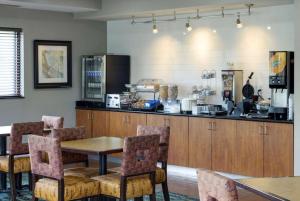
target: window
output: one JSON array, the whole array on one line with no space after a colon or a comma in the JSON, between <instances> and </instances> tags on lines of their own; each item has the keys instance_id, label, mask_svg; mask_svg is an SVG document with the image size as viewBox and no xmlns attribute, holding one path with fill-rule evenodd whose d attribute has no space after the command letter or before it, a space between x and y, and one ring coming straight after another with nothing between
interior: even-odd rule
<instances>
[{"instance_id":1,"label":"window","mask_svg":"<svg viewBox=\"0 0 300 201\"><path fill-rule=\"evenodd\" d=\"M23 50L23 38L22 29L10 28L0 28L0 98L21 97L23 96L22 76Z\"/></svg>"}]
</instances>

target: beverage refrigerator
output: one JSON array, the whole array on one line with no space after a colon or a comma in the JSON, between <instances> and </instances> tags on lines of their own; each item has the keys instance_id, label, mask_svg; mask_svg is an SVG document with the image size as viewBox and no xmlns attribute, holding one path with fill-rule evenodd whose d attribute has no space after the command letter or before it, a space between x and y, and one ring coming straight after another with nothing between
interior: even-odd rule
<instances>
[{"instance_id":1,"label":"beverage refrigerator","mask_svg":"<svg viewBox=\"0 0 300 201\"><path fill-rule=\"evenodd\" d=\"M122 55L91 55L87 56L82 56L82 100L87 101L96 101L105 102L105 94L119 94L126 90L125 84L130 83L130 56Z\"/></svg>"}]
</instances>

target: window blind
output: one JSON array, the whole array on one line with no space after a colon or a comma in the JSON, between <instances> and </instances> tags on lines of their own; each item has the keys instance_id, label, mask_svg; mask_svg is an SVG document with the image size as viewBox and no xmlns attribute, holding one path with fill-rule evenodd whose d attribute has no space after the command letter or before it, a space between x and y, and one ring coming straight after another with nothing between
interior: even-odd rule
<instances>
[{"instance_id":1,"label":"window blind","mask_svg":"<svg viewBox=\"0 0 300 201\"><path fill-rule=\"evenodd\" d=\"M11 97L19 97L23 96L22 87L21 83L22 79L21 71L22 65L22 56L23 38L22 29L12 28L0 28L0 98Z\"/></svg>"}]
</instances>

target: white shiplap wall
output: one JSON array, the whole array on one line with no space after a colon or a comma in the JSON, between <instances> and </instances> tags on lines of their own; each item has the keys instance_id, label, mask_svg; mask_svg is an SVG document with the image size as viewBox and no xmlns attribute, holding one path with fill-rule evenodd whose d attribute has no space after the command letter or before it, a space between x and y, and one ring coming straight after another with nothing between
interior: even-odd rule
<instances>
[{"instance_id":1,"label":"white shiplap wall","mask_svg":"<svg viewBox=\"0 0 300 201\"><path fill-rule=\"evenodd\" d=\"M180 97L187 96L191 91L192 85L206 84L201 82L200 78L202 70L207 69L211 70L213 69L217 70L217 96L210 100L215 103L221 103L221 77L220 73L222 69L228 69L227 62L231 62L235 63L235 69L240 69L244 70L244 82L251 71L255 72L254 78L252 82L256 89L262 88L266 97L270 97L270 91L268 88L268 52L271 50L294 50L294 12L293 5L286 6L263 8L255 9L252 16L241 17L246 27L240 30L235 27L235 18L215 19L192 21L193 31L188 34L183 35L185 22L181 21L158 24L159 34L152 34L152 24L141 24L131 25L129 20L121 21L114 21L108 22L107 32L108 42L108 52L118 54L127 54L131 55L132 68L131 73L131 81L134 82L142 78L157 78L162 79L168 83L175 83L179 85ZM212 32L213 28L217 30L217 34ZM267 26L271 26L272 30L267 30Z\"/></svg>"}]
</instances>

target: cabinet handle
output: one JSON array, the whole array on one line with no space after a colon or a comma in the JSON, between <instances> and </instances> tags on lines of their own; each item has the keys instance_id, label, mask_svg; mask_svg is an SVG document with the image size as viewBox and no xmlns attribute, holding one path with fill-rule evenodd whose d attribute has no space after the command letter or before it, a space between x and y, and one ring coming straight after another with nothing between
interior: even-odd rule
<instances>
[{"instance_id":1,"label":"cabinet handle","mask_svg":"<svg viewBox=\"0 0 300 201\"><path fill-rule=\"evenodd\" d=\"M212 130L216 131L216 122L213 122L212 125Z\"/></svg>"},{"instance_id":2,"label":"cabinet handle","mask_svg":"<svg viewBox=\"0 0 300 201\"><path fill-rule=\"evenodd\" d=\"M131 116L129 114L127 117L127 123L130 124L131 124Z\"/></svg>"},{"instance_id":3,"label":"cabinet handle","mask_svg":"<svg viewBox=\"0 0 300 201\"><path fill-rule=\"evenodd\" d=\"M264 126L259 126L259 133L260 135L264 135Z\"/></svg>"},{"instance_id":4,"label":"cabinet handle","mask_svg":"<svg viewBox=\"0 0 300 201\"><path fill-rule=\"evenodd\" d=\"M208 130L212 130L212 122L209 122L208 129Z\"/></svg>"},{"instance_id":5,"label":"cabinet handle","mask_svg":"<svg viewBox=\"0 0 300 201\"><path fill-rule=\"evenodd\" d=\"M269 135L268 131L269 129L269 127L265 125L264 128L264 135Z\"/></svg>"},{"instance_id":6,"label":"cabinet handle","mask_svg":"<svg viewBox=\"0 0 300 201\"><path fill-rule=\"evenodd\" d=\"M94 114L92 112L91 114L91 120L95 119L94 118Z\"/></svg>"},{"instance_id":7,"label":"cabinet handle","mask_svg":"<svg viewBox=\"0 0 300 201\"><path fill-rule=\"evenodd\" d=\"M88 113L87 116L88 120L90 120L90 113Z\"/></svg>"},{"instance_id":8,"label":"cabinet handle","mask_svg":"<svg viewBox=\"0 0 300 201\"><path fill-rule=\"evenodd\" d=\"M166 118L165 121L165 126L170 126L170 119Z\"/></svg>"}]
</instances>

